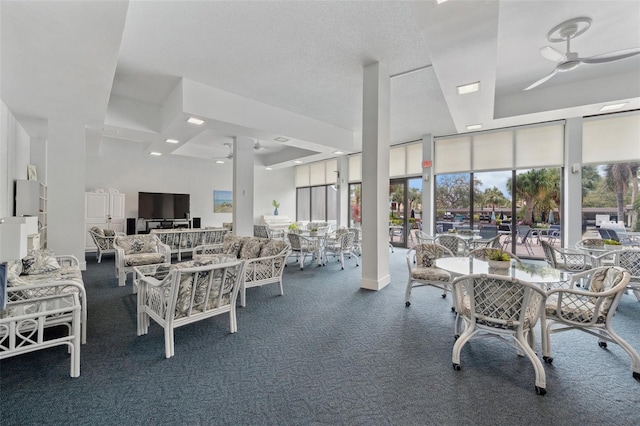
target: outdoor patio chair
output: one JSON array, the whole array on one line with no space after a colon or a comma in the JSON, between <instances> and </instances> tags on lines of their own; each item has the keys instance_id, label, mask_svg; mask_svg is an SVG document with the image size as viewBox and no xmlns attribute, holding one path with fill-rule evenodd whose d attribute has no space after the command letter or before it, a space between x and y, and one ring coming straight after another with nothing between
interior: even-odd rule
<instances>
[{"instance_id":1,"label":"outdoor patio chair","mask_svg":"<svg viewBox=\"0 0 640 426\"><path fill-rule=\"evenodd\" d=\"M597 337L599 346L603 348L607 348L607 342L618 343L631 357L632 374L635 379L640 380L640 358L637 352L623 338L616 334L612 328L612 321L620 299L628 286L631 276L628 271L620 267L600 267L573 275L567 287L552 289L547 292L546 306L542 316L542 348L544 361L548 363L554 362L551 356L550 334L570 330L580 330ZM575 288L578 283L587 281L588 285L586 290Z\"/></svg>"},{"instance_id":2,"label":"outdoor patio chair","mask_svg":"<svg viewBox=\"0 0 640 426\"><path fill-rule=\"evenodd\" d=\"M266 238L270 238L270 235L268 227L266 224L254 224L253 227L253 236L256 237Z\"/></svg>"},{"instance_id":3,"label":"outdoor patio chair","mask_svg":"<svg viewBox=\"0 0 640 426\"><path fill-rule=\"evenodd\" d=\"M542 396L546 393L546 379L544 367L534 351L535 343L534 328L544 306L546 294L538 285L501 275L476 274L459 277L452 282L456 314L464 321L464 330L455 341L452 353L453 370L461 370L461 351L465 344L474 338L492 336L512 343L519 355L525 354L534 366L535 372L535 391ZM456 336L460 328L456 327Z\"/></svg>"},{"instance_id":4,"label":"outdoor patio chair","mask_svg":"<svg viewBox=\"0 0 640 426\"><path fill-rule=\"evenodd\" d=\"M445 298L447 291L451 291L450 283L451 277L450 273L435 266L436 259L447 257L454 257L454 253L447 248L441 245L433 243L434 244L420 244L413 247L408 251L406 257L409 276L405 293L405 306L410 306L410 299L412 288L422 286L432 286L443 290L442 297Z\"/></svg>"}]
</instances>

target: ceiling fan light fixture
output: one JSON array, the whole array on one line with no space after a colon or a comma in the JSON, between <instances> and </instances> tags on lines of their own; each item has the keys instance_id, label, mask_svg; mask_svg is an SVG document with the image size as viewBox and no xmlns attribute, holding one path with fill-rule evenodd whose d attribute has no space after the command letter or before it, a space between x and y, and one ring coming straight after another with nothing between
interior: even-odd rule
<instances>
[{"instance_id":1,"label":"ceiling fan light fixture","mask_svg":"<svg viewBox=\"0 0 640 426\"><path fill-rule=\"evenodd\" d=\"M204 120L194 117L189 117L187 120L188 123L196 125L200 125L204 124Z\"/></svg>"},{"instance_id":2,"label":"ceiling fan light fixture","mask_svg":"<svg viewBox=\"0 0 640 426\"><path fill-rule=\"evenodd\" d=\"M478 130L482 128L482 124L473 124L471 125L467 125L466 128L468 130Z\"/></svg>"},{"instance_id":3,"label":"ceiling fan light fixture","mask_svg":"<svg viewBox=\"0 0 640 426\"><path fill-rule=\"evenodd\" d=\"M460 95L472 93L476 92L480 90L480 82L478 81L476 82L463 85L457 86L457 91L458 95Z\"/></svg>"},{"instance_id":4,"label":"ceiling fan light fixture","mask_svg":"<svg viewBox=\"0 0 640 426\"><path fill-rule=\"evenodd\" d=\"M165 139L166 144L167 143L174 144L176 144L180 142L176 139L169 138Z\"/></svg>"},{"instance_id":5,"label":"ceiling fan light fixture","mask_svg":"<svg viewBox=\"0 0 640 426\"><path fill-rule=\"evenodd\" d=\"M620 109L625 105L628 103L626 102L622 103L614 104L603 105L599 110L601 112L605 112L612 111Z\"/></svg>"}]
</instances>

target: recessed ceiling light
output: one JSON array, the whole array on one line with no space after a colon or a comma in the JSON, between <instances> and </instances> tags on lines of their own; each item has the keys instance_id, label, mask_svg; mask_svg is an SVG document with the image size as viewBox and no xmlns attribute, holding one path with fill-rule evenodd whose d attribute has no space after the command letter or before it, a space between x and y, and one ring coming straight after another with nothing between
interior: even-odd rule
<instances>
[{"instance_id":1,"label":"recessed ceiling light","mask_svg":"<svg viewBox=\"0 0 640 426\"><path fill-rule=\"evenodd\" d=\"M295 160L294 163L297 164L301 164L304 163L300 160Z\"/></svg>"},{"instance_id":2,"label":"recessed ceiling light","mask_svg":"<svg viewBox=\"0 0 640 426\"><path fill-rule=\"evenodd\" d=\"M226 163L222 160L218 160L214 163L219 164L223 164Z\"/></svg>"},{"instance_id":3,"label":"recessed ceiling light","mask_svg":"<svg viewBox=\"0 0 640 426\"><path fill-rule=\"evenodd\" d=\"M467 125L466 128L468 130L477 130L482 128L482 125L480 124L475 124L471 125Z\"/></svg>"},{"instance_id":4,"label":"recessed ceiling light","mask_svg":"<svg viewBox=\"0 0 640 426\"><path fill-rule=\"evenodd\" d=\"M605 105L600 108L599 111L603 112L608 111L618 110L628 103L624 102L626 103L613 104Z\"/></svg>"},{"instance_id":5,"label":"recessed ceiling light","mask_svg":"<svg viewBox=\"0 0 640 426\"><path fill-rule=\"evenodd\" d=\"M159 152L157 152L153 151L155 152L150 152L150 155L155 156L160 156L163 154Z\"/></svg>"},{"instance_id":6,"label":"recessed ceiling light","mask_svg":"<svg viewBox=\"0 0 640 426\"><path fill-rule=\"evenodd\" d=\"M467 84L459 86L457 86L457 93L460 95L471 93L479 91L480 86L480 82L478 81L476 82Z\"/></svg>"},{"instance_id":7,"label":"recessed ceiling light","mask_svg":"<svg viewBox=\"0 0 640 426\"><path fill-rule=\"evenodd\" d=\"M449 0L437 0L437 4L441 4Z\"/></svg>"},{"instance_id":8,"label":"recessed ceiling light","mask_svg":"<svg viewBox=\"0 0 640 426\"><path fill-rule=\"evenodd\" d=\"M289 139L284 137L277 137L273 140L280 142L285 142L289 141Z\"/></svg>"},{"instance_id":9,"label":"recessed ceiling light","mask_svg":"<svg viewBox=\"0 0 640 426\"><path fill-rule=\"evenodd\" d=\"M339 151L334 151L333 154L337 154L337 155L345 153L342 151L337 150Z\"/></svg>"},{"instance_id":10,"label":"recessed ceiling light","mask_svg":"<svg viewBox=\"0 0 640 426\"><path fill-rule=\"evenodd\" d=\"M204 124L204 120L194 117L189 117L186 122L197 125L201 125Z\"/></svg>"},{"instance_id":11,"label":"recessed ceiling light","mask_svg":"<svg viewBox=\"0 0 640 426\"><path fill-rule=\"evenodd\" d=\"M175 144L179 143L179 141L175 139L173 139L169 138L165 140L165 142L173 144Z\"/></svg>"},{"instance_id":12,"label":"recessed ceiling light","mask_svg":"<svg viewBox=\"0 0 640 426\"><path fill-rule=\"evenodd\" d=\"M270 167L265 167L265 170L274 170Z\"/></svg>"}]
</instances>

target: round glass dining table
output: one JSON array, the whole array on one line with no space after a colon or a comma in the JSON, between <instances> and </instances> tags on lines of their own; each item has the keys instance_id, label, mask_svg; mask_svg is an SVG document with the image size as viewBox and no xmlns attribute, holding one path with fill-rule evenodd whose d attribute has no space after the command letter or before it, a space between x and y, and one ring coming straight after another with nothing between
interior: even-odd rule
<instances>
[{"instance_id":1,"label":"round glass dining table","mask_svg":"<svg viewBox=\"0 0 640 426\"><path fill-rule=\"evenodd\" d=\"M520 263L512 261L511 267L507 269L495 271L490 269L488 262L479 259L466 257L448 257L437 259L434 265L451 273L454 277L473 274L491 274L506 275L524 281L535 283L544 284L546 288L556 287L560 284L570 281L571 277L569 273L552 268L546 265L540 265L524 263Z\"/></svg>"}]
</instances>

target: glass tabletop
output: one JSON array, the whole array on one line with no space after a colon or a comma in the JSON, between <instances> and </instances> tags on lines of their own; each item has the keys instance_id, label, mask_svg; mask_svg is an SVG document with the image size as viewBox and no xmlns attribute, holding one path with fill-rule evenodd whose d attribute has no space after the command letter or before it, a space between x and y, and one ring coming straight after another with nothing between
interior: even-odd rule
<instances>
[{"instance_id":1,"label":"glass tabletop","mask_svg":"<svg viewBox=\"0 0 640 426\"><path fill-rule=\"evenodd\" d=\"M154 264L152 265L142 265L134 267L134 269L139 275L148 276L152 277L158 280L162 280L168 275L171 270L170 266L161 264Z\"/></svg>"},{"instance_id":2,"label":"glass tabletop","mask_svg":"<svg viewBox=\"0 0 640 426\"><path fill-rule=\"evenodd\" d=\"M569 281L572 277L569 273L558 270L545 265L540 265L512 262L511 267L507 269L498 271L490 270L488 262L479 259L463 257L449 257L436 260L436 266L449 272L457 276L473 274L485 274L496 273L499 275L507 275L527 282L551 284Z\"/></svg>"}]
</instances>

